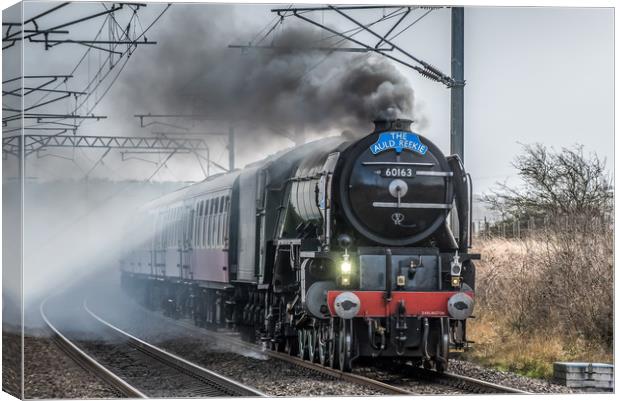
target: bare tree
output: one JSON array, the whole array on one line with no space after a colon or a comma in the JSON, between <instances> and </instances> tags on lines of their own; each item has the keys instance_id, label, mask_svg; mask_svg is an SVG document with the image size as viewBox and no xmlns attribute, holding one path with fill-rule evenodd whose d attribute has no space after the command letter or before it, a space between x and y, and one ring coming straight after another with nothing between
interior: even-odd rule
<instances>
[{"instance_id":1,"label":"bare tree","mask_svg":"<svg viewBox=\"0 0 620 401\"><path fill-rule=\"evenodd\" d=\"M524 183L523 187L511 187L505 184L498 184L498 188L483 196L482 200L506 217L515 218L534 218L548 216L586 216L601 215L611 210L613 194L610 180L606 177L605 162L595 154L584 155L583 146L577 144L573 149L562 148L560 152L553 152L541 144L523 145L524 153L516 157L513 163Z\"/></svg>"}]
</instances>

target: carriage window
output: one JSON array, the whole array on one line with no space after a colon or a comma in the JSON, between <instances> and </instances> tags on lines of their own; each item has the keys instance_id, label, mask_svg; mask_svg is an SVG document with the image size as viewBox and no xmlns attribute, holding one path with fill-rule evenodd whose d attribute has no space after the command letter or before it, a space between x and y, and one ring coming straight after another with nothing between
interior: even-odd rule
<instances>
[{"instance_id":1,"label":"carriage window","mask_svg":"<svg viewBox=\"0 0 620 401\"><path fill-rule=\"evenodd\" d=\"M181 223L180 217L181 213L180 212L180 208L176 208L175 219L175 241L174 245L177 246L180 239L180 221Z\"/></svg>"},{"instance_id":2,"label":"carriage window","mask_svg":"<svg viewBox=\"0 0 620 401\"><path fill-rule=\"evenodd\" d=\"M212 198L213 199L209 199L209 205L207 221L208 221L207 235L206 246L207 248L211 248L211 246L213 239L213 213L215 205L215 200Z\"/></svg>"},{"instance_id":3,"label":"carriage window","mask_svg":"<svg viewBox=\"0 0 620 401\"><path fill-rule=\"evenodd\" d=\"M174 242L174 209L170 209L169 219L168 224L168 229L169 235L168 242L168 246L171 247Z\"/></svg>"},{"instance_id":4,"label":"carriage window","mask_svg":"<svg viewBox=\"0 0 620 401\"><path fill-rule=\"evenodd\" d=\"M160 211L157 215L156 224L156 228L155 232L156 236L156 247L159 248L161 244L161 240L162 216L161 212Z\"/></svg>"},{"instance_id":5,"label":"carriage window","mask_svg":"<svg viewBox=\"0 0 620 401\"><path fill-rule=\"evenodd\" d=\"M218 237L217 244L219 248L223 245L224 231L224 224L223 226L224 218L224 198L223 196L219 198L219 204L218 225Z\"/></svg>"},{"instance_id":6,"label":"carriage window","mask_svg":"<svg viewBox=\"0 0 620 401\"><path fill-rule=\"evenodd\" d=\"M179 207L177 210L177 244L179 243L178 242L182 241L183 233L182 229L183 223L183 218L184 212L183 214L183 209Z\"/></svg>"},{"instance_id":7,"label":"carriage window","mask_svg":"<svg viewBox=\"0 0 620 401\"><path fill-rule=\"evenodd\" d=\"M212 247L215 248L218 246L219 242L220 235L219 222L220 199L219 197L215 199L214 216L214 225L213 227L214 239L212 242Z\"/></svg>"},{"instance_id":8,"label":"carriage window","mask_svg":"<svg viewBox=\"0 0 620 401\"><path fill-rule=\"evenodd\" d=\"M193 245L195 248L198 247L199 233L198 228L199 230L200 218L200 202L196 202L195 207L194 219L192 235L193 235Z\"/></svg>"},{"instance_id":9,"label":"carriage window","mask_svg":"<svg viewBox=\"0 0 620 401\"><path fill-rule=\"evenodd\" d=\"M210 199L206 200L205 218L204 229L204 238L203 242L205 248L208 248L208 246L210 239L211 234L210 231L210 215L212 207L212 201L213 200Z\"/></svg>"},{"instance_id":10,"label":"carriage window","mask_svg":"<svg viewBox=\"0 0 620 401\"><path fill-rule=\"evenodd\" d=\"M223 244L224 247L227 247L228 238L229 234L229 227L230 205L230 196L226 196L224 201L225 205L225 216L223 220L224 223Z\"/></svg>"},{"instance_id":11,"label":"carriage window","mask_svg":"<svg viewBox=\"0 0 620 401\"><path fill-rule=\"evenodd\" d=\"M219 197L214 199L215 201L213 224L212 233L213 231L214 237L212 243L212 248L217 248L217 246L219 242L219 211L220 199Z\"/></svg>"},{"instance_id":12,"label":"carriage window","mask_svg":"<svg viewBox=\"0 0 620 401\"><path fill-rule=\"evenodd\" d=\"M208 198L207 203L207 210L206 212L207 214L205 226L205 248L209 248L209 246L211 239L212 235L211 230L211 217L213 205L213 200Z\"/></svg>"},{"instance_id":13,"label":"carriage window","mask_svg":"<svg viewBox=\"0 0 620 401\"><path fill-rule=\"evenodd\" d=\"M170 210L166 210L165 215L165 227L164 225L165 233L165 247L169 247L169 245L171 241L170 236L171 236L170 217Z\"/></svg>"},{"instance_id":14,"label":"carriage window","mask_svg":"<svg viewBox=\"0 0 620 401\"><path fill-rule=\"evenodd\" d=\"M174 241L171 246L176 246L178 241L179 241L179 208L175 208L174 211Z\"/></svg>"},{"instance_id":15,"label":"carriage window","mask_svg":"<svg viewBox=\"0 0 620 401\"><path fill-rule=\"evenodd\" d=\"M172 225L171 223L172 229L172 241L171 246L174 247L175 247L176 243L177 233L177 215L176 211L177 212L176 208L174 208L172 214Z\"/></svg>"},{"instance_id":16,"label":"carriage window","mask_svg":"<svg viewBox=\"0 0 620 401\"><path fill-rule=\"evenodd\" d=\"M178 216L177 220L178 224L177 237L177 243L183 240L183 227L184 215L184 211L182 208L178 208Z\"/></svg>"},{"instance_id":17,"label":"carriage window","mask_svg":"<svg viewBox=\"0 0 620 401\"><path fill-rule=\"evenodd\" d=\"M195 217L194 236L194 243L196 248L200 248L201 246L201 226L202 228L201 222L202 218L201 214L203 209L202 201L198 201L197 206L197 212Z\"/></svg>"},{"instance_id":18,"label":"carriage window","mask_svg":"<svg viewBox=\"0 0 620 401\"><path fill-rule=\"evenodd\" d=\"M197 225L196 219L198 212L197 208L194 205L194 207L190 212L190 227L189 232L190 242L193 248L197 247L196 246L195 242L196 236L195 230L196 228L196 223Z\"/></svg>"}]
</instances>

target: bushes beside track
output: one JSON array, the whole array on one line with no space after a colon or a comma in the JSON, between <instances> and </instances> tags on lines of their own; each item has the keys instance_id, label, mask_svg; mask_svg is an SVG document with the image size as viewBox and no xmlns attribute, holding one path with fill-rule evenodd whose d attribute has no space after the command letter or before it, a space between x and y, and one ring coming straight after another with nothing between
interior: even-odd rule
<instances>
[{"instance_id":1,"label":"bushes beside track","mask_svg":"<svg viewBox=\"0 0 620 401\"><path fill-rule=\"evenodd\" d=\"M464 356L482 363L536 377L548 377L552 375L552 362L557 361L578 361L613 362L613 225L583 217L578 219L563 219L561 224L553 224L530 235L526 239L481 238L474 243L474 251L482 254L482 260L477 263L475 318L469 323L468 334L474 343L473 350Z\"/></svg>"}]
</instances>

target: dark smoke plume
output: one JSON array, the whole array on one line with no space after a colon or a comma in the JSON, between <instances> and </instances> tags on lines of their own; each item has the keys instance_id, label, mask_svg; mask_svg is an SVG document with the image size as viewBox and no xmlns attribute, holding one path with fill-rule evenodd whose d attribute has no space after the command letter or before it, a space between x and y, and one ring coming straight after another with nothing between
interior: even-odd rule
<instances>
[{"instance_id":1,"label":"dark smoke plume","mask_svg":"<svg viewBox=\"0 0 620 401\"><path fill-rule=\"evenodd\" d=\"M279 50L241 50L227 48L230 43L248 40L262 27L235 22L244 14L244 7L212 5L174 5L162 22L157 34L158 45L141 52L140 68L124 75L125 97L129 105L139 111L157 111L204 114L216 117L244 120L259 128L279 127L289 129L301 126L315 132L329 129L361 131L360 135L367 133L373 119L391 117L412 117L414 96L408 81L387 59L375 55L359 53L328 53L311 48L318 46L332 46L338 44L337 38L322 41L328 34L296 19L287 20L275 33L273 42L262 42L284 48Z\"/></svg>"}]
</instances>

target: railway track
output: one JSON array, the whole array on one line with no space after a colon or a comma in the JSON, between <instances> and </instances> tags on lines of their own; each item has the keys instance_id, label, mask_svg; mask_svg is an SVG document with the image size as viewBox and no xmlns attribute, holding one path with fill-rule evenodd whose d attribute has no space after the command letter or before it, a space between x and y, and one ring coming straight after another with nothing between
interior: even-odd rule
<instances>
[{"instance_id":1,"label":"railway track","mask_svg":"<svg viewBox=\"0 0 620 401\"><path fill-rule=\"evenodd\" d=\"M532 394L525 391L511 387L501 385L466 376L448 372L440 373L409 365L404 364L395 366L380 366L381 372L388 372L395 377L413 379L417 379L424 382L432 383L460 390L468 394Z\"/></svg>"},{"instance_id":2,"label":"railway track","mask_svg":"<svg viewBox=\"0 0 620 401\"><path fill-rule=\"evenodd\" d=\"M148 398L142 392L128 383L82 350L79 346L64 335L51 322L45 312L46 299L40 305L40 314L47 328L52 335L52 340L57 344L59 348L81 367L94 374L108 384L121 396L132 398Z\"/></svg>"},{"instance_id":3,"label":"railway track","mask_svg":"<svg viewBox=\"0 0 620 401\"><path fill-rule=\"evenodd\" d=\"M74 360L110 384L123 396L133 398L198 397L265 396L261 392L183 359L145 342L125 332L93 313L84 302L80 317L80 324L90 320L88 324L97 328L96 335L89 339L71 339L69 335L64 334L51 321L46 311L45 302L40 305L41 316L54 335L62 349L68 352Z\"/></svg>"},{"instance_id":4,"label":"railway track","mask_svg":"<svg viewBox=\"0 0 620 401\"><path fill-rule=\"evenodd\" d=\"M425 371L424 369L416 368L419 371L418 376L429 375L431 380L441 384L445 384L451 387L458 388L469 393L486 394L532 394L522 390L493 383L449 372L439 373Z\"/></svg>"},{"instance_id":5,"label":"railway track","mask_svg":"<svg viewBox=\"0 0 620 401\"><path fill-rule=\"evenodd\" d=\"M375 379L364 374L348 373L304 360L294 356L266 349L256 344L244 341L236 337L197 327L191 323L162 316L160 317L173 324L191 330L198 330L206 337L221 343L227 343L231 346L264 354L270 357L282 360L308 370L344 381L373 388L385 394L401 395L405 394L412 395L420 395L404 387L390 384L381 380ZM405 369L398 371L394 369L389 369L391 374L409 379L413 378L426 383L432 383L458 390L464 393L485 394L529 394L528 392L518 389L448 372L440 373L419 368L404 364ZM144 309L145 312L151 313L153 312ZM399 364L399 368L404 367Z\"/></svg>"}]
</instances>

